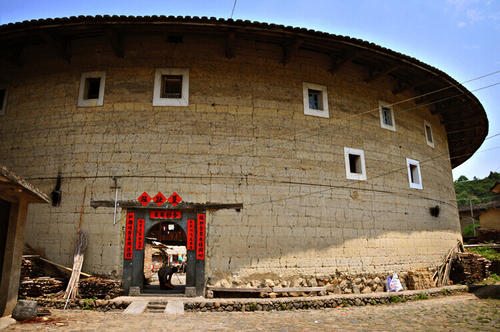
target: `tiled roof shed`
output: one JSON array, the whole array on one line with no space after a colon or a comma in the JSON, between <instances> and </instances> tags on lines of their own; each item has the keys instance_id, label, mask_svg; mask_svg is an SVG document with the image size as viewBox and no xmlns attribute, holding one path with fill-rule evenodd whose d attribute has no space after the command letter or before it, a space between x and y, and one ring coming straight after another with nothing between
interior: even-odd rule
<instances>
[{"instance_id":1,"label":"tiled roof shed","mask_svg":"<svg viewBox=\"0 0 500 332\"><path fill-rule=\"evenodd\" d=\"M0 275L0 317L7 316L11 314L16 304L19 284L22 252L24 245L24 233L26 222L26 216L29 203L50 203L50 198L38 189L0 164Z\"/></svg>"},{"instance_id":2,"label":"tiled roof shed","mask_svg":"<svg viewBox=\"0 0 500 332\"><path fill-rule=\"evenodd\" d=\"M392 93L397 96L405 91L412 90L420 97L415 100L416 106L428 106L433 114L438 114L447 130L450 158L452 167L456 167L468 159L481 145L488 133L488 120L484 109L476 97L462 85L445 73L414 58L363 40L302 28L272 24L239 20L181 16L102 16L98 15L34 20L7 24L0 26L0 41L3 45L0 56L9 59L16 64L22 66L22 52L25 44L47 43L56 48L58 52L67 62L71 62L71 52L67 46L75 39L93 37L107 37L116 57L126 57L126 51L120 42L120 36L127 34L152 34L180 33L215 34L227 37L226 56L233 57L231 43L236 39L249 39L277 44L283 46L283 63L290 61L291 55L299 49L323 53L331 56L332 60L330 72L334 73L342 64L348 61L366 68L366 82L372 81L387 74L396 81Z\"/></svg>"}]
</instances>

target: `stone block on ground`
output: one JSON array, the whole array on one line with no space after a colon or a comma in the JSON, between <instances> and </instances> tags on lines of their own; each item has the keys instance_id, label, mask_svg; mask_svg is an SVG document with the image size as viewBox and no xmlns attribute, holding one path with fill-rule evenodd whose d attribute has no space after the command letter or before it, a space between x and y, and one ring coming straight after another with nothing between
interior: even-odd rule
<instances>
[{"instance_id":1,"label":"stone block on ground","mask_svg":"<svg viewBox=\"0 0 500 332\"><path fill-rule=\"evenodd\" d=\"M16 319L18 321L22 321L28 319L32 319L37 317L37 302L35 301L23 300L19 300L16 305L12 313L12 318Z\"/></svg>"}]
</instances>

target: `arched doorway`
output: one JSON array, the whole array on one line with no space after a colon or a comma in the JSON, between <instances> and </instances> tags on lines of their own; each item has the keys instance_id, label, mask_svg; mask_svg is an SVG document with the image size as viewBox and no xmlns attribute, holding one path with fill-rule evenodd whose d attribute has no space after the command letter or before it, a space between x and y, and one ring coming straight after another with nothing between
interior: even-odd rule
<instances>
[{"instance_id":1,"label":"arched doorway","mask_svg":"<svg viewBox=\"0 0 500 332\"><path fill-rule=\"evenodd\" d=\"M190 296L204 296L205 281L205 212L194 210L183 211L143 208L127 209L124 231L123 276L123 290L126 295L134 287L134 295L140 288L140 293L154 293L165 294L174 293L179 294L184 292ZM181 280L181 275L172 277L173 284L182 287L176 287L172 290L161 290L155 279L158 265L150 275L145 275L145 270L151 267L153 259L153 246L156 246L156 252L160 255L159 247L167 249L168 263L179 264L179 255L184 252L175 252L185 247L186 254L182 257L185 264L185 281ZM151 255L151 261L148 260L149 255ZM149 276L150 282L146 281ZM164 257L160 259L163 263ZM151 253L147 252L151 248Z\"/></svg>"},{"instance_id":2,"label":"arched doorway","mask_svg":"<svg viewBox=\"0 0 500 332\"><path fill-rule=\"evenodd\" d=\"M144 278L143 293L184 293L185 289L186 281L187 251L186 247L187 243L187 238L186 234L180 225L171 221L162 221L154 224L148 231L145 236L144 261ZM166 287L160 284L158 273L159 269L166 265L178 271L171 276L171 287Z\"/></svg>"}]
</instances>

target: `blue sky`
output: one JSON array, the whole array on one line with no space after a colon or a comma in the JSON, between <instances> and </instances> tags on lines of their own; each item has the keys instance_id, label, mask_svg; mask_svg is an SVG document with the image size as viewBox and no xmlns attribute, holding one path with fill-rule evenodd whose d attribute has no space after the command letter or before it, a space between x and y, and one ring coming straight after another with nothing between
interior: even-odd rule
<instances>
[{"instance_id":1,"label":"blue sky","mask_svg":"<svg viewBox=\"0 0 500 332\"><path fill-rule=\"evenodd\" d=\"M414 57L442 70L460 82L500 70L500 0L351 0L311 0L307 1L265 0L237 0L233 18L303 27L364 39ZM52 0L0 0L0 24L40 18L104 14L137 15L177 15L230 17L234 0L189 1L155 0L132 1L102 0L71 1ZM470 178L487 176L490 171L500 171L500 135L485 141L477 153L465 163L453 170L455 178L463 174ZM485 108L489 119L489 137L500 132L500 84L493 87L474 92ZM500 82L500 73L465 85L470 91Z\"/></svg>"}]
</instances>

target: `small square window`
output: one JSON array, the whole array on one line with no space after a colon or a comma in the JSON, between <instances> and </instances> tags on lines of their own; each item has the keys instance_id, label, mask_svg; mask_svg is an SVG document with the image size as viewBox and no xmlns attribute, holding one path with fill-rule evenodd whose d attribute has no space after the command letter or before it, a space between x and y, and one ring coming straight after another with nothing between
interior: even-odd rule
<instances>
[{"instance_id":1,"label":"small square window","mask_svg":"<svg viewBox=\"0 0 500 332\"><path fill-rule=\"evenodd\" d=\"M78 106L82 107L99 106L103 105L104 90L105 82L105 72L99 71L97 72L90 72L82 73L80 82L80 86L78 100Z\"/></svg>"},{"instance_id":2,"label":"small square window","mask_svg":"<svg viewBox=\"0 0 500 332\"><path fill-rule=\"evenodd\" d=\"M5 88L0 88L0 115L4 115L6 111L7 101L7 89Z\"/></svg>"},{"instance_id":3,"label":"small square window","mask_svg":"<svg viewBox=\"0 0 500 332\"><path fill-rule=\"evenodd\" d=\"M308 89L309 101L309 108L313 110L323 110L322 101L322 92L318 90Z\"/></svg>"},{"instance_id":4,"label":"small square window","mask_svg":"<svg viewBox=\"0 0 500 332\"><path fill-rule=\"evenodd\" d=\"M169 98L178 99L182 98L182 75L162 75L162 81L161 98Z\"/></svg>"},{"instance_id":5,"label":"small square window","mask_svg":"<svg viewBox=\"0 0 500 332\"><path fill-rule=\"evenodd\" d=\"M328 106L327 88L324 86L316 84L303 82L303 94L304 114L309 115L328 118L329 117Z\"/></svg>"},{"instance_id":6,"label":"small square window","mask_svg":"<svg viewBox=\"0 0 500 332\"><path fill-rule=\"evenodd\" d=\"M360 180L366 180L366 172L364 154L364 150L355 149L344 147L345 164L346 170L346 175L347 179Z\"/></svg>"},{"instance_id":7,"label":"small square window","mask_svg":"<svg viewBox=\"0 0 500 332\"><path fill-rule=\"evenodd\" d=\"M410 187L416 189L423 189L422 183L422 179L421 174L419 162L415 160L408 158L406 158L409 183Z\"/></svg>"},{"instance_id":8,"label":"small square window","mask_svg":"<svg viewBox=\"0 0 500 332\"><path fill-rule=\"evenodd\" d=\"M153 97L153 106L188 106L189 102L189 69L175 68L160 68L156 70L155 75Z\"/></svg>"},{"instance_id":9,"label":"small square window","mask_svg":"<svg viewBox=\"0 0 500 332\"><path fill-rule=\"evenodd\" d=\"M425 133L426 141L428 145L434 148L434 142L432 128L429 122L425 121L424 122L424 129Z\"/></svg>"},{"instance_id":10,"label":"small square window","mask_svg":"<svg viewBox=\"0 0 500 332\"><path fill-rule=\"evenodd\" d=\"M394 116L393 108L387 103L380 101L379 104L380 117L381 127L387 129L394 131L396 130Z\"/></svg>"},{"instance_id":11,"label":"small square window","mask_svg":"<svg viewBox=\"0 0 500 332\"><path fill-rule=\"evenodd\" d=\"M99 94L101 79L100 77L92 78L88 77L90 78L86 78L85 84L85 88L84 99L88 100L93 99L97 99L99 98Z\"/></svg>"}]
</instances>

